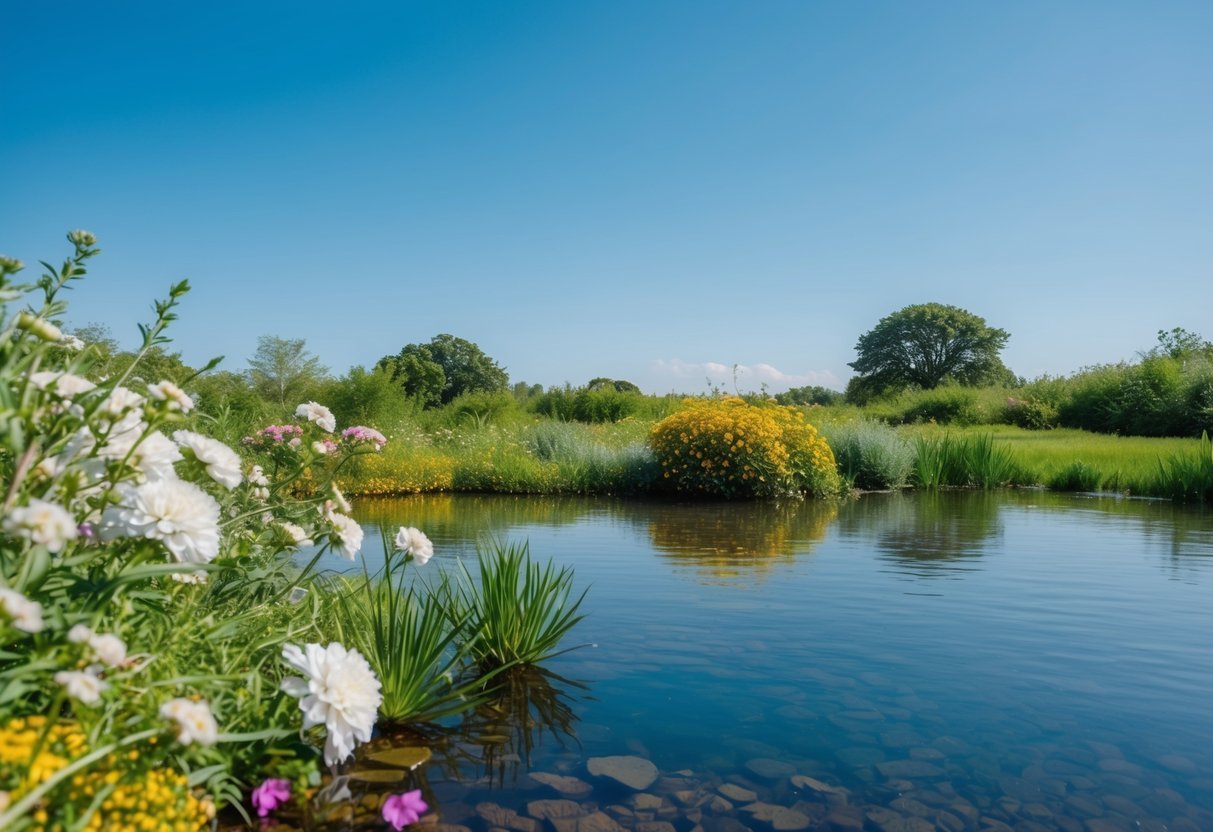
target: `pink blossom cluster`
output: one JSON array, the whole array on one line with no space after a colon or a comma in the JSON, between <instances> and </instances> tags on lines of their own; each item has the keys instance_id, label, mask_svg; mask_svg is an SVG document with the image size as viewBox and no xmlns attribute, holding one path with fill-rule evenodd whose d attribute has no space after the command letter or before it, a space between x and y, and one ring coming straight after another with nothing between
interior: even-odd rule
<instances>
[{"instance_id":1,"label":"pink blossom cluster","mask_svg":"<svg viewBox=\"0 0 1213 832\"><path fill-rule=\"evenodd\" d=\"M302 427L295 425L270 425L258 431L252 436L247 436L242 439L242 443L246 445L261 444L266 440L279 443L301 437L303 433Z\"/></svg>"},{"instance_id":2,"label":"pink blossom cluster","mask_svg":"<svg viewBox=\"0 0 1213 832\"><path fill-rule=\"evenodd\" d=\"M363 426L353 426L342 431L342 438L350 443L367 442L373 443L377 449L381 449L387 442L386 437L380 432L371 427Z\"/></svg>"}]
</instances>

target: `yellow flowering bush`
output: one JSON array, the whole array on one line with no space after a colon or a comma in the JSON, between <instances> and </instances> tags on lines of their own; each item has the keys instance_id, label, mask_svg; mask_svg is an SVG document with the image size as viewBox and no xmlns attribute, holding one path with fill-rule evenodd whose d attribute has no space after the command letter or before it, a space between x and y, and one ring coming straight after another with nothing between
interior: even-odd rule
<instances>
[{"instance_id":1,"label":"yellow flowering bush","mask_svg":"<svg viewBox=\"0 0 1213 832\"><path fill-rule=\"evenodd\" d=\"M86 830L114 830L120 832L143 830L171 830L175 832L194 832L208 827L216 812L211 799L197 797L183 774L173 769L137 765L142 752L133 747L116 751L101 761L97 769L83 770L68 778L60 788L68 807L93 807L69 825ZM76 723L62 721L47 728L44 716L13 719L0 729L0 781L8 800L15 800L90 752L87 738ZM67 829L70 818L54 817L41 806L32 813L32 829L44 832Z\"/></svg>"},{"instance_id":2,"label":"yellow flowering bush","mask_svg":"<svg viewBox=\"0 0 1213 832\"><path fill-rule=\"evenodd\" d=\"M831 448L797 409L770 403L753 404L736 397L706 399L687 399L682 409L654 425L648 440L662 470L662 478L678 491L720 497L769 497L808 492L818 496L833 495L841 489Z\"/></svg>"},{"instance_id":3,"label":"yellow flowering bush","mask_svg":"<svg viewBox=\"0 0 1213 832\"><path fill-rule=\"evenodd\" d=\"M338 483L343 492L352 496L385 496L451 490L456 459L448 454L429 448L404 448L408 453L388 452L360 457L346 472L338 476Z\"/></svg>"}]
</instances>

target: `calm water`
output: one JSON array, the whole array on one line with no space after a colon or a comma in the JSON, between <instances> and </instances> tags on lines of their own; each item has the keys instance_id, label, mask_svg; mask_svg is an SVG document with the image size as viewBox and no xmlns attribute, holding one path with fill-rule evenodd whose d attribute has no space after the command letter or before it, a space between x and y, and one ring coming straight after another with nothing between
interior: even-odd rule
<instances>
[{"instance_id":1,"label":"calm water","mask_svg":"<svg viewBox=\"0 0 1213 832\"><path fill-rule=\"evenodd\" d=\"M426 571L473 558L477 539L487 535L529 541L533 555L575 567L577 587L591 587L571 643L591 643L548 664L560 679L534 679L419 775L446 822L481 829L510 825L485 803L520 813L514 828L527 832L527 801L561 796L528 773L568 775L595 786L579 803L594 802L625 828L666 821L679 832L702 826L708 832L772 829L743 808L752 799L710 800L725 783L749 789L759 801L793 809L778 824L833 829L1213 830L1213 515L1162 503L1018 492L1005 494L873 495L835 507L816 503L685 505L583 499L441 496L361 503L356 511L374 541L375 527L418 526L434 540L437 555ZM609 789L585 773L587 758L626 754L650 759L664 775L647 790L661 800L647 805L625 788ZM830 794L790 782L794 772L837 788Z\"/></svg>"}]
</instances>

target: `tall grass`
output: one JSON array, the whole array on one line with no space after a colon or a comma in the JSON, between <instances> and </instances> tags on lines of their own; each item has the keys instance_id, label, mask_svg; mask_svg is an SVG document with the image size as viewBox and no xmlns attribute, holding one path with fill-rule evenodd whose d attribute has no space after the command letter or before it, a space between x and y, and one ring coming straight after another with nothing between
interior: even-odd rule
<instances>
[{"instance_id":1,"label":"tall grass","mask_svg":"<svg viewBox=\"0 0 1213 832\"><path fill-rule=\"evenodd\" d=\"M919 437L915 443L915 478L918 485L931 489L942 487L976 487L991 489L1027 481L1031 478L1017 463L1013 451L1005 445L995 442L993 435L984 433L972 436L957 438L946 434L938 438Z\"/></svg>"},{"instance_id":2,"label":"tall grass","mask_svg":"<svg viewBox=\"0 0 1213 832\"><path fill-rule=\"evenodd\" d=\"M1206 431L1201 437L1200 446L1194 453L1178 453L1159 461L1157 488L1159 494L1181 502L1213 502L1213 445Z\"/></svg>"},{"instance_id":3,"label":"tall grass","mask_svg":"<svg viewBox=\"0 0 1213 832\"><path fill-rule=\"evenodd\" d=\"M492 540L478 551L479 573L475 578L461 562L461 579L446 586L444 608L448 610L460 647L470 655L482 669L491 669L514 664L534 664L559 653L557 648L564 637L584 616L577 612L588 590L572 597L573 569L567 566L557 569L552 560L542 566L532 560L528 544L506 544Z\"/></svg>"}]
</instances>

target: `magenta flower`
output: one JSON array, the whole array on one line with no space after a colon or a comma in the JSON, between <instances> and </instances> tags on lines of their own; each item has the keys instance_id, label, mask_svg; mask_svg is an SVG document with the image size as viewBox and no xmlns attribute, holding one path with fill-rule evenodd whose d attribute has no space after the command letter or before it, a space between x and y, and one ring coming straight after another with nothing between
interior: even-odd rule
<instances>
[{"instance_id":1,"label":"magenta flower","mask_svg":"<svg viewBox=\"0 0 1213 832\"><path fill-rule=\"evenodd\" d=\"M382 809L382 818L398 832L407 826L417 822L421 816L429 807L422 798L420 790L413 790L402 794L389 796L384 803Z\"/></svg>"},{"instance_id":2,"label":"magenta flower","mask_svg":"<svg viewBox=\"0 0 1213 832\"><path fill-rule=\"evenodd\" d=\"M271 778L266 780L252 792L252 804L259 817L265 817L289 800L291 795L291 786L289 780Z\"/></svg>"}]
</instances>

